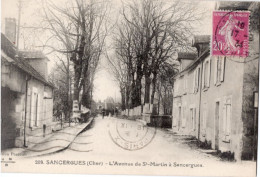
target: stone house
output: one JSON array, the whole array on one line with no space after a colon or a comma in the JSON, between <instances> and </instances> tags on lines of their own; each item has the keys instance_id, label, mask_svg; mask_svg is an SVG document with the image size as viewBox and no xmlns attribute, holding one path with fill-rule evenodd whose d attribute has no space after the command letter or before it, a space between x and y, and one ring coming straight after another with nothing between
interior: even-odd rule
<instances>
[{"instance_id":1,"label":"stone house","mask_svg":"<svg viewBox=\"0 0 260 177\"><path fill-rule=\"evenodd\" d=\"M26 52L26 56L24 52L18 53L16 48L12 42L10 41L8 37L1 33L1 111L1 145L2 149L15 147L30 146L37 142L35 139L40 139L44 136L52 132L53 108L53 85L47 81L47 64L42 64L47 62L47 58L39 52Z\"/></svg>"},{"instance_id":2,"label":"stone house","mask_svg":"<svg viewBox=\"0 0 260 177\"><path fill-rule=\"evenodd\" d=\"M173 103L173 121L172 130L184 135L191 135L211 146L211 148L224 152L229 152L233 153L236 160L249 160L253 158L253 153L256 149L256 134L255 130L257 126L256 122L257 116L253 105L254 99L254 92L259 90L258 81L259 75L258 71L259 61L259 31L256 29L259 28L259 17L253 15L257 10L259 14L259 4L250 2L246 4L242 2L241 3L235 2L236 4L221 2L216 5L216 9L229 10L251 10L250 22L257 19L256 23L251 23L250 27L249 48L249 56L246 58L224 57L211 57L209 45L210 40L210 36L195 36L193 42L193 47L197 47L197 57L190 53L179 53L178 58L181 64L180 72L174 76Z\"/></svg>"}]
</instances>

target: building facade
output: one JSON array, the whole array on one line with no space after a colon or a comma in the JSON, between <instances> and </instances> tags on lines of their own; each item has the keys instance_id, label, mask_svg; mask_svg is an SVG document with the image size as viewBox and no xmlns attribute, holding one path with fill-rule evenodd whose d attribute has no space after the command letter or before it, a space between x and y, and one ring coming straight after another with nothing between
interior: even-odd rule
<instances>
[{"instance_id":1,"label":"building facade","mask_svg":"<svg viewBox=\"0 0 260 177\"><path fill-rule=\"evenodd\" d=\"M185 64L174 78L173 101L173 131L186 135L190 135L195 137L211 146L211 148L224 152L229 152L233 153L236 160L249 160L253 158L253 153L256 149L254 145L256 135L255 131L257 115L253 105L254 99L254 92L259 90L258 85L259 71L259 32L254 25L259 25L259 23L255 23L250 25L249 54L248 58L222 57L212 57L210 54L209 44L210 40L210 36L194 36L193 45L197 50L197 56L192 58L193 54L185 53L178 56L180 63ZM252 15L257 9L259 13L259 6L254 3L249 3L235 6L231 4L221 3L217 4L217 9L221 9L236 10L235 7L243 7L243 10L250 10ZM255 16L251 15L250 20L254 21Z\"/></svg>"},{"instance_id":2,"label":"building facade","mask_svg":"<svg viewBox=\"0 0 260 177\"><path fill-rule=\"evenodd\" d=\"M38 139L52 132L53 108L53 86L48 82L46 77L39 72L32 66L28 60L18 53L13 43L3 34L1 34L1 104L1 116L2 120L1 133L1 143L2 149L34 145L30 142L35 142L35 139ZM44 70L46 70L47 65L43 65L37 64ZM45 58L40 59L45 61Z\"/></svg>"}]
</instances>

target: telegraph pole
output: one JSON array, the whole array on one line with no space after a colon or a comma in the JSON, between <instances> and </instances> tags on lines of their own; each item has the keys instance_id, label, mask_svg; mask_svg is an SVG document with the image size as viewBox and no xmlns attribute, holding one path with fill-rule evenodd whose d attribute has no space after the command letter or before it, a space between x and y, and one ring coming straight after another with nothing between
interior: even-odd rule
<instances>
[{"instance_id":1,"label":"telegraph pole","mask_svg":"<svg viewBox=\"0 0 260 177\"><path fill-rule=\"evenodd\" d=\"M22 2L23 1L19 0L18 5L18 25L17 30L18 28L17 33L17 52L19 48L19 44L20 32L20 26L21 16Z\"/></svg>"}]
</instances>

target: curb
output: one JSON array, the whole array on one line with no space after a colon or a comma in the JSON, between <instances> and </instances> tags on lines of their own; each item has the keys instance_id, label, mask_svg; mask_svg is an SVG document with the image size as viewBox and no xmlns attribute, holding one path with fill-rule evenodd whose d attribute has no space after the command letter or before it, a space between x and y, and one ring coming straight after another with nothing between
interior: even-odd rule
<instances>
[{"instance_id":1,"label":"curb","mask_svg":"<svg viewBox=\"0 0 260 177\"><path fill-rule=\"evenodd\" d=\"M41 153L34 155L33 154L29 156L24 157L26 158L37 157L45 156L61 152L69 148L73 142L77 137L78 136L82 133L89 129L91 126L93 122L94 118L95 117L91 117L89 121L88 120L87 125L77 132L72 140L72 141L69 142L67 146L63 147L61 147L61 148L57 150L58 149L54 149L54 151L52 152L48 151L50 152L44 153L45 152Z\"/></svg>"}]
</instances>

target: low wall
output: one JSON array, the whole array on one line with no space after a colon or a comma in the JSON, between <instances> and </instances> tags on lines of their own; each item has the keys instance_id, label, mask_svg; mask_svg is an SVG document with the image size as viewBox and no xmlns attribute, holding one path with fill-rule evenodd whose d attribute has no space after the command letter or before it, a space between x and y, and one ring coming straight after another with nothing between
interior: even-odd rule
<instances>
[{"instance_id":1,"label":"low wall","mask_svg":"<svg viewBox=\"0 0 260 177\"><path fill-rule=\"evenodd\" d=\"M152 126L162 128L171 128L172 126L172 116L170 115L152 115L150 119L151 121L150 126Z\"/></svg>"}]
</instances>

